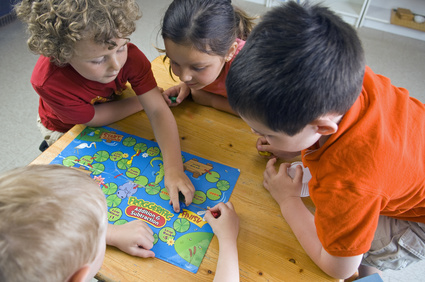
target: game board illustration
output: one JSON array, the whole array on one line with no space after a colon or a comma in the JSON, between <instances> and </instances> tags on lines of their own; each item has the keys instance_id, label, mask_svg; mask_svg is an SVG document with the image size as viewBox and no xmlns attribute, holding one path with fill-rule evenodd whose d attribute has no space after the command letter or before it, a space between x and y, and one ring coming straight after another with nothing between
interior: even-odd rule
<instances>
[{"instance_id":1,"label":"game board illustration","mask_svg":"<svg viewBox=\"0 0 425 282\"><path fill-rule=\"evenodd\" d=\"M153 250L156 257L187 270L196 273L200 265L213 236L212 230L208 223L203 220L203 215L208 207L212 207L221 202L227 202L232 192L240 173L238 169L204 159L182 151L182 156L185 172L192 182L196 190L192 205L187 206L181 201L181 213L175 213L169 203L170 197L164 185L164 171L161 152L157 143L107 127L86 127L51 163L76 168L89 174L98 184L105 195L108 207L108 223L120 225L133 220L141 220L147 223L153 231L155 240Z\"/></svg>"}]
</instances>

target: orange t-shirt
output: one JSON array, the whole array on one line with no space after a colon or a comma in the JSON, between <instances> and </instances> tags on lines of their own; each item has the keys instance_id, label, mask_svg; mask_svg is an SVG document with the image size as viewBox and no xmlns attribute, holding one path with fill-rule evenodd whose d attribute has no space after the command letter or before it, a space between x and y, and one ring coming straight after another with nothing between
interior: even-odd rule
<instances>
[{"instance_id":1,"label":"orange t-shirt","mask_svg":"<svg viewBox=\"0 0 425 282\"><path fill-rule=\"evenodd\" d=\"M312 177L309 183L309 192L312 200L316 206L315 223L319 239L327 252L335 256L353 256L363 254L369 250L380 215L406 220L425 223L425 108L423 103L409 96L407 90L393 86L388 78L373 73L367 66L362 91L358 99L342 119L337 132L331 136L320 148L314 146L303 151L303 162L310 170Z\"/></svg>"},{"instance_id":2,"label":"orange t-shirt","mask_svg":"<svg viewBox=\"0 0 425 282\"><path fill-rule=\"evenodd\" d=\"M225 63L221 72L214 82L208 85L203 88L202 89L202 90L215 94L222 96L227 98L227 92L225 84L225 81L231 65L236 56L243 47L245 43L245 41L237 38L236 41L238 45L237 49L235 53L230 61Z\"/></svg>"}]
</instances>

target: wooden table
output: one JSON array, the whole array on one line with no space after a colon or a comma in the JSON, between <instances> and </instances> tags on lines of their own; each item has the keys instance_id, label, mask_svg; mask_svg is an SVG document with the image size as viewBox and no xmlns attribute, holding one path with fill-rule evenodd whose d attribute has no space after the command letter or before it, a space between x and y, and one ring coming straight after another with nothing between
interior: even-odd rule
<instances>
[{"instance_id":1,"label":"wooden table","mask_svg":"<svg viewBox=\"0 0 425 282\"><path fill-rule=\"evenodd\" d=\"M319 269L306 254L281 214L279 207L268 192L262 186L262 175L267 160L258 155L255 144L257 138L240 118L214 109L198 105L187 98L182 104L172 109L178 125L182 151L240 169L241 173L230 199L240 217L240 230L238 241L239 264L241 281L336 281ZM106 281L212 281L215 273L218 255L218 242L215 235L196 275L190 272L155 258L144 259L128 255L113 247L107 247L105 260L96 278ZM149 121L143 111L110 125L116 129L148 139L154 140L154 136ZM35 160L31 164L50 163L85 127L78 124ZM152 62L155 76L160 87L165 89L177 83L170 78L167 66L158 58ZM305 200L306 205L313 209L312 201Z\"/></svg>"}]
</instances>

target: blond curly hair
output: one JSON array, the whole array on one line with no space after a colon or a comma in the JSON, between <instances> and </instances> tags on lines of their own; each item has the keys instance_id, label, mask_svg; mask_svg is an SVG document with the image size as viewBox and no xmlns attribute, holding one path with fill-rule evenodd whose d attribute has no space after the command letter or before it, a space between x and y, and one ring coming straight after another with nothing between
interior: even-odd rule
<instances>
[{"instance_id":1,"label":"blond curly hair","mask_svg":"<svg viewBox=\"0 0 425 282\"><path fill-rule=\"evenodd\" d=\"M35 53L50 58L53 63L60 66L67 64L74 54L74 46L76 42L84 38L92 38L96 43L116 46L116 43L110 39L117 38L123 38L127 37L134 32L136 27L135 22L141 15L138 4L133 0L22 0L15 8L18 18L28 25L28 32L30 36L28 40L28 45L30 50Z\"/></svg>"},{"instance_id":2,"label":"blond curly hair","mask_svg":"<svg viewBox=\"0 0 425 282\"><path fill-rule=\"evenodd\" d=\"M0 281L64 281L84 265L93 262L100 248L107 226L107 212L106 199L99 186L87 175L75 169L57 165L33 165L5 172L0 175L0 226Z\"/></svg>"}]
</instances>

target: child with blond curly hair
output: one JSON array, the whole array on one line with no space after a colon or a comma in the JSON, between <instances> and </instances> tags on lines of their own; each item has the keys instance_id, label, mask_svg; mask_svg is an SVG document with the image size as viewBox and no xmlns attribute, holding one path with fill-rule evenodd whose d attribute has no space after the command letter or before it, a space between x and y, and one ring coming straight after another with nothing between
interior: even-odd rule
<instances>
[{"instance_id":1,"label":"child with blond curly hair","mask_svg":"<svg viewBox=\"0 0 425 282\"><path fill-rule=\"evenodd\" d=\"M48 147L75 124L84 124L88 126L103 126L119 120L144 109L152 125L157 140L163 154L165 175L165 186L169 193L175 211L179 211L178 191L182 192L185 197L187 206L191 203L194 193L194 187L184 172L176 122L169 108L162 97L151 70L151 64L145 56L128 38L135 29L135 22L140 16L138 5L134 0L45 0L38 1L24 0L16 6L17 16L28 25L29 36L28 45L31 51L41 55L34 69L30 82L40 97L39 110L39 126L44 136L45 143ZM127 81L137 95L126 99L117 99L126 88Z\"/></svg>"}]
</instances>

